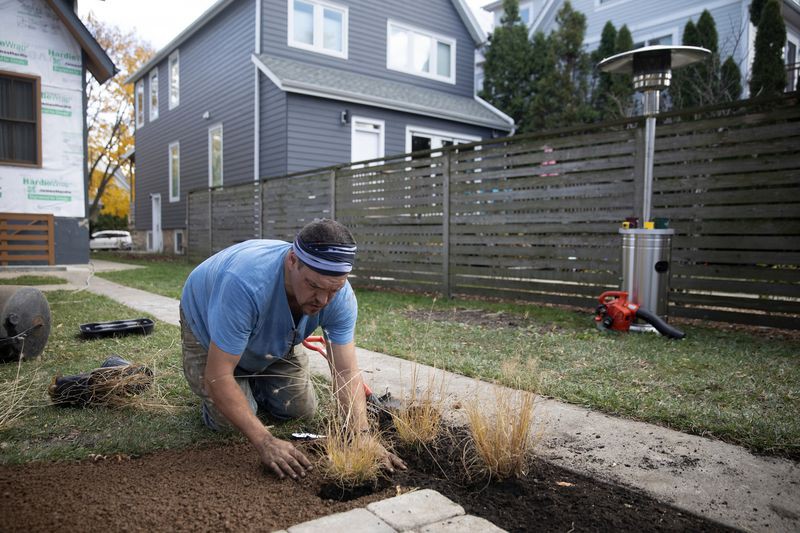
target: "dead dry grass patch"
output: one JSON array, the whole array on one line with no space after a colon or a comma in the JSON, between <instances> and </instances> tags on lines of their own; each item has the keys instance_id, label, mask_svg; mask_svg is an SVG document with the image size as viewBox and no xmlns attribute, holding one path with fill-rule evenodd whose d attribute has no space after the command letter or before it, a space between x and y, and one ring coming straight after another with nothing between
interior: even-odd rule
<instances>
[{"instance_id":1,"label":"dead dry grass patch","mask_svg":"<svg viewBox=\"0 0 800 533\"><path fill-rule=\"evenodd\" d=\"M437 380L435 371L429 371L425 385L421 388L417 386L419 381L420 365L414 363L412 367L410 393L404 397L400 407L390 412L395 431L396 438L405 445L416 446L427 446L436 440L442 432L443 424L444 402L446 398L446 386L444 374Z\"/></svg>"}]
</instances>

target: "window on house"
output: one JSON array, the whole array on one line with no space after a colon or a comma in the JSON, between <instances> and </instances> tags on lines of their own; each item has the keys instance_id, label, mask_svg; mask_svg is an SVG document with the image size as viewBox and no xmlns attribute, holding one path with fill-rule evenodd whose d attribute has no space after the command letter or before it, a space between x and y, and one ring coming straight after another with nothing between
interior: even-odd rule
<instances>
[{"instance_id":1,"label":"window on house","mask_svg":"<svg viewBox=\"0 0 800 533\"><path fill-rule=\"evenodd\" d=\"M144 109L145 105L144 88L143 80L140 79L135 85L135 101L136 129L140 128L144 125L145 119Z\"/></svg>"},{"instance_id":2,"label":"window on house","mask_svg":"<svg viewBox=\"0 0 800 533\"><path fill-rule=\"evenodd\" d=\"M168 64L169 80L169 109L172 109L178 106L180 102L180 74L179 53L178 49L169 56Z\"/></svg>"},{"instance_id":3,"label":"window on house","mask_svg":"<svg viewBox=\"0 0 800 533\"><path fill-rule=\"evenodd\" d=\"M184 245L184 230L175 229L173 235L174 249L174 253L178 255L183 255L185 250Z\"/></svg>"},{"instance_id":4,"label":"window on house","mask_svg":"<svg viewBox=\"0 0 800 533\"><path fill-rule=\"evenodd\" d=\"M519 8L519 17L524 25L528 26L532 23L533 17L533 3L520 3ZM494 27L502 26L502 22L505 15L504 10L500 9L494 11Z\"/></svg>"},{"instance_id":5,"label":"window on house","mask_svg":"<svg viewBox=\"0 0 800 533\"><path fill-rule=\"evenodd\" d=\"M348 8L317 0L289 0L288 46L300 48L343 58L347 58L348 14Z\"/></svg>"},{"instance_id":6,"label":"window on house","mask_svg":"<svg viewBox=\"0 0 800 533\"><path fill-rule=\"evenodd\" d=\"M673 39L672 33L671 34L663 35L657 37L649 38L639 41L634 44L634 48L641 48L647 46L651 46L662 45L667 46L672 45Z\"/></svg>"},{"instance_id":7,"label":"window on house","mask_svg":"<svg viewBox=\"0 0 800 533\"><path fill-rule=\"evenodd\" d=\"M149 76L149 92L150 96L149 100L149 118L151 122L157 119L159 115L158 76L158 72L157 69L151 72Z\"/></svg>"},{"instance_id":8,"label":"window on house","mask_svg":"<svg viewBox=\"0 0 800 533\"><path fill-rule=\"evenodd\" d=\"M180 146L179 142L169 143L168 151L169 179L169 196L170 202L175 202L180 200Z\"/></svg>"},{"instance_id":9,"label":"window on house","mask_svg":"<svg viewBox=\"0 0 800 533\"><path fill-rule=\"evenodd\" d=\"M522 21L525 26L529 26L532 22L532 18L533 8L532 4L521 4L519 8L519 15Z\"/></svg>"},{"instance_id":10,"label":"window on house","mask_svg":"<svg viewBox=\"0 0 800 533\"><path fill-rule=\"evenodd\" d=\"M208 129L208 141L209 145L208 150L209 158L208 162L209 182L209 187L217 187L223 185L223 129L221 123Z\"/></svg>"},{"instance_id":11,"label":"window on house","mask_svg":"<svg viewBox=\"0 0 800 533\"><path fill-rule=\"evenodd\" d=\"M407 127L406 132L406 152L414 152L422 150L428 150L455 145L475 142L481 140L480 137L455 133L412 127Z\"/></svg>"},{"instance_id":12,"label":"window on house","mask_svg":"<svg viewBox=\"0 0 800 533\"><path fill-rule=\"evenodd\" d=\"M455 83L455 53L456 45L455 40L438 36L391 21L388 22L388 35L387 68L451 83Z\"/></svg>"},{"instance_id":13,"label":"window on house","mask_svg":"<svg viewBox=\"0 0 800 533\"><path fill-rule=\"evenodd\" d=\"M41 96L40 81L38 77L0 73L0 162L18 165L41 166Z\"/></svg>"},{"instance_id":14,"label":"window on house","mask_svg":"<svg viewBox=\"0 0 800 533\"><path fill-rule=\"evenodd\" d=\"M787 77L787 84L786 91L792 91L795 89L795 84L798 79L798 71L799 67L797 61L797 44L787 40L786 51L785 55L786 59Z\"/></svg>"}]
</instances>

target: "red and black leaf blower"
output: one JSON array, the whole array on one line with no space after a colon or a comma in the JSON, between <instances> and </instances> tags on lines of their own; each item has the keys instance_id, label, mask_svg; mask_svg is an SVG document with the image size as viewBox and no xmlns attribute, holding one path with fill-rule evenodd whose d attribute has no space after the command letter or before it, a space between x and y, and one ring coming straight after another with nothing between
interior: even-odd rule
<instances>
[{"instance_id":1,"label":"red and black leaf blower","mask_svg":"<svg viewBox=\"0 0 800 533\"><path fill-rule=\"evenodd\" d=\"M660 317L634 303L628 301L628 293L623 291L606 291L598 299L600 304L596 309L596 313L594 318L596 326L602 331L609 330L627 332L634 321L638 318L653 326L661 334L672 339L681 339L685 338L685 333L670 325Z\"/></svg>"}]
</instances>

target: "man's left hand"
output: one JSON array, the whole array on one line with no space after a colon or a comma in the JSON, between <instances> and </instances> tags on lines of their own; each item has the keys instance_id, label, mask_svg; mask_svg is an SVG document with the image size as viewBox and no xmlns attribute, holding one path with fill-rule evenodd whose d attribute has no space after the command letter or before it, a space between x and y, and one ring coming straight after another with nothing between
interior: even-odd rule
<instances>
[{"instance_id":1,"label":"man's left hand","mask_svg":"<svg viewBox=\"0 0 800 533\"><path fill-rule=\"evenodd\" d=\"M384 468L390 473L394 473L395 469L406 470L407 466L401 458L394 454L383 448L384 456L382 462Z\"/></svg>"}]
</instances>

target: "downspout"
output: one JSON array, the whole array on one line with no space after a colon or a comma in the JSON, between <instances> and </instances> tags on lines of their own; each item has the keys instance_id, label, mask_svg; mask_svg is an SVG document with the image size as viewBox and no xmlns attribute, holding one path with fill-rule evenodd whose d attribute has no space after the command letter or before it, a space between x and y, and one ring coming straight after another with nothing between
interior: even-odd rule
<instances>
[{"instance_id":1,"label":"downspout","mask_svg":"<svg viewBox=\"0 0 800 533\"><path fill-rule=\"evenodd\" d=\"M260 83L258 66L254 64L254 160L253 167L254 173L253 177L254 197L254 236L262 239L261 206L260 167ZM254 52L258 57L261 53L262 47L261 25L262 27L262 0L255 0L255 41Z\"/></svg>"}]
</instances>

